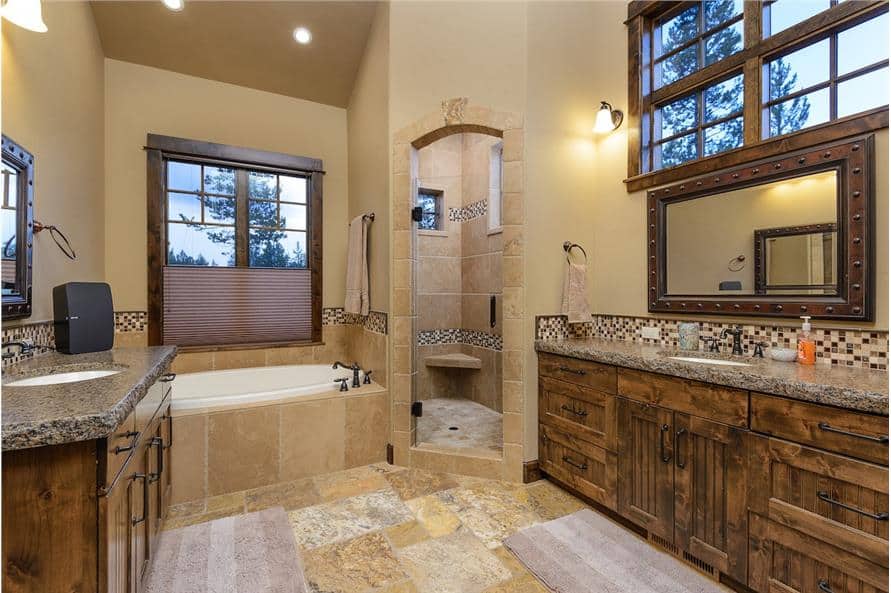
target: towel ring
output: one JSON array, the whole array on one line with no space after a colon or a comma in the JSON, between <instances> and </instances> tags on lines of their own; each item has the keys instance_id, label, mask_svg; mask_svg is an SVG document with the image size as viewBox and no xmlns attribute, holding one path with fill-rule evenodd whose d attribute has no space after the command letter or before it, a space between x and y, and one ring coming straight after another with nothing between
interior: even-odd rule
<instances>
[{"instance_id":1,"label":"towel ring","mask_svg":"<svg viewBox=\"0 0 891 593\"><path fill-rule=\"evenodd\" d=\"M583 247L578 244L567 241L563 243L563 248L567 255L566 256L567 262L571 262L571 251L574 247L578 249L583 253L585 263L587 264L587 254Z\"/></svg>"}]
</instances>

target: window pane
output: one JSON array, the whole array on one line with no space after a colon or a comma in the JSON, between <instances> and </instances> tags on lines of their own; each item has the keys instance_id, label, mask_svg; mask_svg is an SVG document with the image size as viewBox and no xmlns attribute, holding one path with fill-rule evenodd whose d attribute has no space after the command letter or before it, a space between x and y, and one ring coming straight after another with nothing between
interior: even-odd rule
<instances>
[{"instance_id":1,"label":"window pane","mask_svg":"<svg viewBox=\"0 0 891 593\"><path fill-rule=\"evenodd\" d=\"M196 195L168 192L168 220L181 221L201 221L201 205L200 198Z\"/></svg>"},{"instance_id":2,"label":"window pane","mask_svg":"<svg viewBox=\"0 0 891 593\"><path fill-rule=\"evenodd\" d=\"M235 169L206 166L204 168L204 191L207 193L212 193L235 196Z\"/></svg>"},{"instance_id":3,"label":"window pane","mask_svg":"<svg viewBox=\"0 0 891 593\"><path fill-rule=\"evenodd\" d=\"M235 200L231 198L213 197L205 197L205 222L210 222L235 225Z\"/></svg>"},{"instance_id":4,"label":"window pane","mask_svg":"<svg viewBox=\"0 0 891 593\"><path fill-rule=\"evenodd\" d=\"M685 162L697 158L697 151L696 134L694 133L665 143L657 147L657 168L664 168L674 166Z\"/></svg>"},{"instance_id":5,"label":"window pane","mask_svg":"<svg viewBox=\"0 0 891 593\"><path fill-rule=\"evenodd\" d=\"M278 227L278 220L277 203L275 202L250 200L249 205L249 226L255 226L270 227L274 228Z\"/></svg>"},{"instance_id":6,"label":"window pane","mask_svg":"<svg viewBox=\"0 0 891 593\"><path fill-rule=\"evenodd\" d=\"M770 136L774 136L793 132L803 128L829 121L829 89L823 89L818 91L780 103L769 108L769 130Z\"/></svg>"},{"instance_id":7,"label":"window pane","mask_svg":"<svg viewBox=\"0 0 891 593\"><path fill-rule=\"evenodd\" d=\"M829 40L827 39L773 61L769 65L769 98L773 100L825 81L829 80Z\"/></svg>"},{"instance_id":8,"label":"window pane","mask_svg":"<svg viewBox=\"0 0 891 593\"><path fill-rule=\"evenodd\" d=\"M657 131L657 139L665 138L682 132L695 126L697 122L697 98L695 94L680 99L662 107L659 111L661 116L661 127Z\"/></svg>"},{"instance_id":9,"label":"window pane","mask_svg":"<svg viewBox=\"0 0 891 593\"><path fill-rule=\"evenodd\" d=\"M768 7L769 18L765 25L765 37L779 32L820 12L829 8L830 4L829 0L779 0Z\"/></svg>"},{"instance_id":10,"label":"window pane","mask_svg":"<svg viewBox=\"0 0 891 593\"><path fill-rule=\"evenodd\" d=\"M704 93L704 119L706 123L729 116L734 113L743 110L743 74L735 77L705 89Z\"/></svg>"},{"instance_id":11,"label":"window pane","mask_svg":"<svg viewBox=\"0 0 891 593\"><path fill-rule=\"evenodd\" d=\"M234 228L212 227L199 225L170 223L168 227L168 265L230 266L235 266Z\"/></svg>"},{"instance_id":12,"label":"window pane","mask_svg":"<svg viewBox=\"0 0 891 593\"><path fill-rule=\"evenodd\" d=\"M201 191L201 165L196 164L168 161L167 176L167 187L170 189L176 189L195 192Z\"/></svg>"},{"instance_id":13,"label":"window pane","mask_svg":"<svg viewBox=\"0 0 891 593\"><path fill-rule=\"evenodd\" d=\"M657 73L656 82L657 86L663 86L680 79L694 72L699 68L698 55L698 45L693 45L673 55L656 65Z\"/></svg>"},{"instance_id":14,"label":"window pane","mask_svg":"<svg viewBox=\"0 0 891 593\"><path fill-rule=\"evenodd\" d=\"M730 26L720 30L708 37L705 42L705 59L706 65L712 64L733 54L741 50L743 46L743 22L740 21Z\"/></svg>"},{"instance_id":15,"label":"window pane","mask_svg":"<svg viewBox=\"0 0 891 593\"><path fill-rule=\"evenodd\" d=\"M743 142L743 117L738 117L705 129L704 132L704 156L708 156L742 146Z\"/></svg>"},{"instance_id":16,"label":"window pane","mask_svg":"<svg viewBox=\"0 0 891 593\"><path fill-rule=\"evenodd\" d=\"M730 19L742 13L743 9L743 0L706 0L703 4L704 8L705 28L709 29L713 28Z\"/></svg>"},{"instance_id":17,"label":"window pane","mask_svg":"<svg viewBox=\"0 0 891 593\"><path fill-rule=\"evenodd\" d=\"M253 198L272 200L277 199L277 188L276 175L251 171L248 174L248 184L249 196Z\"/></svg>"},{"instance_id":18,"label":"window pane","mask_svg":"<svg viewBox=\"0 0 891 593\"><path fill-rule=\"evenodd\" d=\"M888 90L889 82L888 67L880 69L838 84L838 117L843 117L888 104Z\"/></svg>"},{"instance_id":19,"label":"window pane","mask_svg":"<svg viewBox=\"0 0 891 593\"><path fill-rule=\"evenodd\" d=\"M699 6L695 5L660 25L658 34L661 41L661 51L656 55L661 55L667 53L693 39L699 33Z\"/></svg>"},{"instance_id":20,"label":"window pane","mask_svg":"<svg viewBox=\"0 0 891 593\"><path fill-rule=\"evenodd\" d=\"M249 240L249 266L254 267L282 267L293 268L298 267L303 268L307 267L306 246L306 233L297 231L282 231L259 229L251 229Z\"/></svg>"},{"instance_id":21,"label":"window pane","mask_svg":"<svg viewBox=\"0 0 891 593\"><path fill-rule=\"evenodd\" d=\"M886 13L850 29L841 32L838 36L838 74L842 75L872 64L888 59L888 14Z\"/></svg>"},{"instance_id":22,"label":"window pane","mask_svg":"<svg viewBox=\"0 0 891 593\"><path fill-rule=\"evenodd\" d=\"M279 176L280 192L279 200L293 202L306 203L307 199L307 182L305 178L299 177L285 176Z\"/></svg>"},{"instance_id":23,"label":"window pane","mask_svg":"<svg viewBox=\"0 0 891 593\"><path fill-rule=\"evenodd\" d=\"M306 206L283 203L280 206L280 227L283 228L306 230Z\"/></svg>"}]
</instances>

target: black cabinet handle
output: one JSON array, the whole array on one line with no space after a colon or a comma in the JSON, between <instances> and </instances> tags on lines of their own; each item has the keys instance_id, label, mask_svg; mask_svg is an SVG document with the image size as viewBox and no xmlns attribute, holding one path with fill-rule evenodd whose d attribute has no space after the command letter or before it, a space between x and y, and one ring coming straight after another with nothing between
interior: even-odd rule
<instances>
[{"instance_id":1,"label":"black cabinet handle","mask_svg":"<svg viewBox=\"0 0 891 593\"><path fill-rule=\"evenodd\" d=\"M675 453L676 457L676 464L679 469L684 469L686 465L686 461L685 457L682 461L682 453L681 440L687 433L686 429L682 428L676 432L676 443L675 447L676 449Z\"/></svg>"},{"instance_id":2,"label":"black cabinet handle","mask_svg":"<svg viewBox=\"0 0 891 593\"><path fill-rule=\"evenodd\" d=\"M157 447L158 457L158 474L162 474L164 471L163 467L164 467L163 451L165 449L163 437L153 437L150 443L152 447Z\"/></svg>"},{"instance_id":3,"label":"black cabinet handle","mask_svg":"<svg viewBox=\"0 0 891 593\"><path fill-rule=\"evenodd\" d=\"M573 408L569 407L565 405L561 405L561 409L568 412L580 417L586 417L588 414L588 412L581 410L577 410Z\"/></svg>"},{"instance_id":4,"label":"black cabinet handle","mask_svg":"<svg viewBox=\"0 0 891 593\"><path fill-rule=\"evenodd\" d=\"M819 590L825 593L834 593L829 584L827 580L821 578L818 582L818 586Z\"/></svg>"},{"instance_id":5,"label":"black cabinet handle","mask_svg":"<svg viewBox=\"0 0 891 593\"><path fill-rule=\"evenodd\" d=\"M663 463L669 463L672 457L670 452L666 457L665 446L665 435L670 429L669 424L663 424L661 428L660 437L660 453Z\"/></svg>"},{"instance_id":6,"label":"black cabinet handle","mask_svg":"<svg viewBox=\"0 0 891 593\"><path fill-rule=\"evenodd\" d=\"M563 366L560 366L559 369L562 373L563 372L574 374L581 376L587 375L585 370L575 369Z\"/></svg>"},{"instance_id":7,"label":"black cabinet handle","mask_svg":"<svg viewBox=\"0 0 891 593\"><path fill-rule=\"evenodd\" d=\"M819 491L817 494L818 498L832 505L840 507L878 521L888 521L889 517L888 513L881 513L875 514L853 506L844 503L834 499L825 491Z\"/></svg>"},{"instance_id":8,"label":"black cabinet handle","mask_svg":"<svg viewBox=\"0 0 891 593\"><path fill-rule=\"evenodd\" d=\"M578 469L583 471L588 469L587 463L578 463L573 460L567 456L563 456L562 459L564 462Z\"/></svg>"},{"instance_id":9,"label":"black cabinet handle","mask_svg":"<svg viewBox=\"0 0 891 593\"><path fill-rule=\"evenodd\" d=\"M123 436L131 439L131 443L126 446L116 446L114 450L114 454L119 454L134 449L140 433L137 431L127 431Z\"/></svg>"},{"instance_id":10,"label":"black cabinet handle","mask_svg":"<svg viewBox=\"0 0 891 593\"><path fill-rule=\"evenodd\" d=\"M173 427L172 414L168 411L167 416L166 414L166 419L168 423L168 435L169 441L165 448L171 449L173 445Z\"/></svg>"},{"instance_id":11,"label":"black cabinet handle","mask_svg":"<svg viewBox=\"0 0 891 593\"><path fill-rule=\"evenodd\" d=\"M147 474L141 473L136 473L130 478L133 480L142 480L143 484L143 508L141 517L132 517L131 520L132 525L138 525L146 520L149 503L148 499Z\"/></svg>"},{"instance_id":12,"label":"black cabinet handle","mask_svg":"<svg viewBox=\"0 0 891 593\"><path fill-rule=\"evenodd\" d=\"M160 378L161 383L162 382L170 382L174 381L177 375L176 374L171 372L166 374Z\"/></svg>"},{"instance_id":13,"label":"black cabinet handle","mask_svg":"<svg viewBox=\"0 0 891 593\"><path fill-rule=\"evenodd\" d=\"M889 440L888 436L875 436L856 433L833 427L829 424L825 422L819 422L818 426L822 431L829 432L882 444L888 444Z\"/></svg>"}]
</instances>

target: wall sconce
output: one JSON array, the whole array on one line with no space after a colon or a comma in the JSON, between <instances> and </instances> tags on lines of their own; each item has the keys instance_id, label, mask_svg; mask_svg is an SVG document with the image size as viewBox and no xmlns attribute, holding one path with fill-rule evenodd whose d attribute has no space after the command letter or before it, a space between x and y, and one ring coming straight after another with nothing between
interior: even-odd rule
<instances>
[{"instance_id":1,"label":"wall sconce","mask_svg":"<svg viewBox=\"0 0 891 593\"><path fill-rule=\"evenodd\" d=\"M596 116L593 132L602 134L611 132L618 128L621 124L624 118L623 112L617 109L613 109L609 102L601 101L601 105Z\"/></svg>"},{"instance_id":2,"label":"wall sconce","mask_svg":"<svg viewBox=\"0 0 891 593\"><path fill-rule=\"evenodd\" d=\"M40 0L7 0L0 10L0 16L17 25L28 30L38 32L46 32L48 29L43 20L42 16Z\"/></svg>"}]
</instances>

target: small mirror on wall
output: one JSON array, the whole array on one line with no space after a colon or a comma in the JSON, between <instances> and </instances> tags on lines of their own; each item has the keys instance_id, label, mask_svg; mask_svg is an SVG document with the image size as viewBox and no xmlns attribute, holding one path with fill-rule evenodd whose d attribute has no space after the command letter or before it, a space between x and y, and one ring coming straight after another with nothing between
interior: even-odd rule
<instances>
[{"instance_id":1,"label":"small mirror on wall","mask_svg":"<svg viewBox=\"0 0 891 593\"><path fill-rule=\"evenodd\" d=\"M2 201L0 208L0 271L2 278L2 313L4 320L31 316L32 290L31 274L32 266L33 197L34 181L34 159L33 154L3 134L2 139Z\"/></svg>"}]
</instances>

